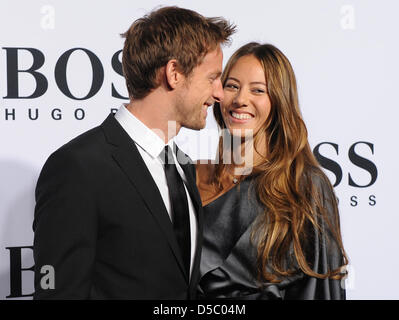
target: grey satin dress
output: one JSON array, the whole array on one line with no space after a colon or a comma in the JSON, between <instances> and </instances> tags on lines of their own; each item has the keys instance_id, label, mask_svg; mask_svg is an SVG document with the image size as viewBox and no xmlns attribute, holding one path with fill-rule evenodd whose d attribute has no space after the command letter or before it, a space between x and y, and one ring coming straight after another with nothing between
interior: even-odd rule
<instances>
[{"instance_id":1,"label":"grey satin dress","mask_svg":"<svg viewBox=\"0 0 399 320\"><path fill-rule=\"evenodd\" d=\"M340 280L320 279L308 276L300 270L293 276L285 278L281 283L264 283L261 287L257 281L256 256L256 248L250 241L251 231L256 218L263 210L262 205L257 201L253 184L254 178L248 177L239 184L228 191L215 200L204 206L204 228L202 254L198 295L200 299L239 299L243 300L272 299L345 299L345 292ZM327 241L315 232L313 256L313 270L320 272L337 268L342 265L342 255L334 241ZM334 196L322 182L319 177L313 179L320 191L328 194L323 194L325 206L328 210L328 198ZM325 224L321 223L322 227L326 228ZM326 237L330 234L326 232Z\"/></svg>"}]
</instances>

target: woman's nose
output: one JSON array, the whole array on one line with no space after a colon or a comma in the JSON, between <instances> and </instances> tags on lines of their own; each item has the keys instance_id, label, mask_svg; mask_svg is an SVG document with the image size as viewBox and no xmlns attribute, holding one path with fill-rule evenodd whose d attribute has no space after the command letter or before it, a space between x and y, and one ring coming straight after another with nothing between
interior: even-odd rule
<instances>
[{"instance_id":1,"label":"woman's nose","mask_svg":"<svg viewBox=\"0 0 399 320\"><path fill-rule=\"evenodd\" d=\"M248 105L248 97L246 93L241 89L239 90L238 90L236 95L233 100L233 103L238 106L241 107L249 106Z\"/></svg>"}]
</instances>

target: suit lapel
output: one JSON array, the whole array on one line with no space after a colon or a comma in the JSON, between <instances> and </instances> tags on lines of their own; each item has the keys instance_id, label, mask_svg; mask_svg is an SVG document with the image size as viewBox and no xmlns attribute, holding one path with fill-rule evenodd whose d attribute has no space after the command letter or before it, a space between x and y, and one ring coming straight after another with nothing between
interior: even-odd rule
<instances>
[{"instance_id":1,"label":"suit lapel","mask_svg":"<svg viewBox=\"0 0 399 320\"><path fill-rule=\"evenodd\" d=\"M159 191L150 173L135 144L132 140L119 124L112 114L103 122L102 127L109 143L116 147L112 155L114 159L118 164L121 169L127 176L139 195L141 196L148 209L157 222L165 236L174 255L177 260L181 270L184 274L186 279L188 279L183 263L181 255L173 229L172 224Z\"/></svg>"},{"instance_id":2,"label":"suit lapel","mask_svg":"<svg viewBox=\"0 0 399 320\"><path fill-rule=\"evenodd\" d=\"M199 193L196 185L195 176L195 168L193 163L191 159L185 154L176 146L177 150L177 158L181 167L183 170L187 179L187 183L186 186L189 192L197 213L199 208L203 206L202 205Z\"/></svg>"}]
</instances>

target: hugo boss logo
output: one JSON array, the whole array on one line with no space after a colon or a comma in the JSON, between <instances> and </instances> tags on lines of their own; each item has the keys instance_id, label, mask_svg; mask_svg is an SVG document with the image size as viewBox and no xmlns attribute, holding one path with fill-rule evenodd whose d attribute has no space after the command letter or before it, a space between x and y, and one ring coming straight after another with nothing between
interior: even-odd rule
<instances>
[{"instance_id":1,"label":"hugo boss logo","mask_svg":"<svg viewBox=\"0 0 399 320\"><path fill-rule=\"evenodd\" d=\"M50 75L43 70L47 62L45 54L40 50L35 48L21 47L3 47L6 61L6 79L4 88L1 87L2 80L0 83L0 89L4 90L6 94L2 98L10 102L20 99L35 99L44 96L48 90L50 80L54 79L56 87L65 97L77 101L88 100L96 95L103 86L105 75L103 64L97 55L91 51L85 48L73 48L66 51L61 54L56 61L54 67L54 73ZM81 120L85 119L87 110L82 106L73 108L69 107L65 112L59 105L52 107L47 107L43 106L40 108L30 105L25 108L5 107L1 112L0 120L11 121L19 120L21 118L34 121L44 117L53 120L58 121L63 119L64 113L67 117L77 120ZM78 75L84 65L82 63L88 65L91 72L91 77L86 78L88 83L81 86L88 89L83 89L83 93L78 94L73 92L73 81L70 80L72 74ZM110 62L113 72L121 77L124 83L121 59L121 49L112 55ZM118 92L113 82L110 83L110 92L112 97L118 99L127 100L129 99ZM81 62L77 64L70 57L79 56ZM116 109L111 108L111 112Z\"/></svg>"},{"instance_id":2,"label":"hugo boss logo","mask_svg":"<svg viewBox=\"0 0 399 320\"><path fill-rule=\"evenodd\" d=\"M352 190L368 190L376 183L378 176L378 170L376 165L373 160L374 154L374 144L366 141L359 141L352 144L347 150L343 150L337 143L329 142L322 142L316 145L313 151L316 158L322 167L333 174L336 178L332 182L334 187L341 185L346 185ZM350 195L349 202L352 207L357 207L361 202L366 203L370 206L376 206L376 195L370 193L364 196L365 192L361 192L362 196L358 194ZM343 166L342 162L349 160L351 166ZM363 172L362 179L359 178L359 169ZM364 175L368 176L368 180L364 182ZM330 156L334 153L334 157Z\"/></svg>"},{"instance_id":3,"label":"hugo boss logo","mask_svg":"<svg viewBox=\"0 0 399 320\"><path fill-rule=\"evenodd\" d=\"M104 70L102 62L95 53L85 48L73 48L62 53L55 63L54 70L54 77L56 85L61 92L67 97L74 100L86 100L91 98L97 94L102 87L104 80ZM46 61L44 53L38 49L34 48L20 47L2 47L6 54L6 71L7 83L6 90L7 94L2 98L7 99L34 99L42 96L48 91L48 79L49 75L45 75L41 70ZM74 54L80 54L87 57L87 63L91 66L92 74L90 88L86 95L79 97L72 93L69 86L67 76L67 68L71 73L74 69L70 69L70 57ZM19 86L21 76L27 77L28 76L35 85L35 89L30 94L22 96L20 93ZM112 70L119 75L123 77L121 61L119 59L122 49L113 54L111 61ZM20 64L21 54L29 55L32 62L29 68L20 69ZM118 99L129 99L125 97L118 93L113 83L111 83L111 96Z\"/></svg>"}]
</instances>

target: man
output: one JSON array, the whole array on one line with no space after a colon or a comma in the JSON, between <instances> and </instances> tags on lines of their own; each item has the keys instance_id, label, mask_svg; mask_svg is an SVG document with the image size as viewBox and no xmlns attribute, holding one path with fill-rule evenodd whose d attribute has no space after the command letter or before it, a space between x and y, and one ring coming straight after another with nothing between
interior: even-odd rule
<instances>
[{"instance_id":1,"label":"man","mask_svg":"<svg viewBox=\"0 0 399 320\"><path fill-rule=\"evenodd\" d=\"M42 169L36 188L36 203L34 225L35 299L194 299L199 271L202 220L201 203L195 183L195 170L188 158L177 149L171 138L183 127L199 130L205 126L207 108L224 97L220 78L222 66L222 53L220 45L228 41L235 28L221 18L206 18L190 10L174 7L164 7L135 21L126 33L122 62L131 103L122 106L115 115L111 115L99 126L75 138L51 155ZM54 286L48 286L43 279L46 270L54 270ZM176 156L182 162L176 164ZM176 130L167 130L174 125Z\"/></svg>"}]
</instances>

